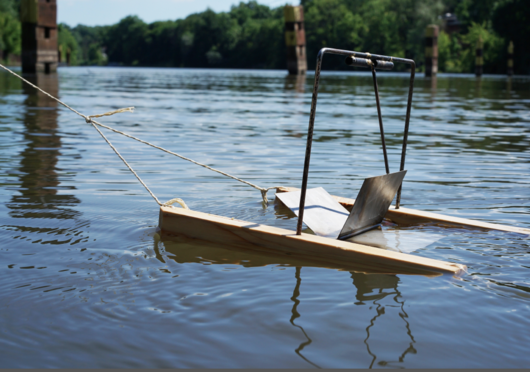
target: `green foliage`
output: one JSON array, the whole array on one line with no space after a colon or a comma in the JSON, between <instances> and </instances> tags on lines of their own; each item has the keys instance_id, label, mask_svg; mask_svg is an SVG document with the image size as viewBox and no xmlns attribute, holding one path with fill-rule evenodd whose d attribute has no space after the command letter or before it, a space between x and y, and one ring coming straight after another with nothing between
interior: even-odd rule
<instances>
[{"instance_id":1,"label":"green foliage","mask_svg":"<svg viewBox=\"0 0 530 372\"><path fill-rule=\"evenodd\" d=\"M491 20L494 9L499 0L460 0L455 7L455 12L459 19L464 25L464 32L466 32L468 28L472 26L472 24L482 24L487 23Z\"/></svg>"},{"instance_id":2,"label":"green foliage","mask_svg":"<svg viewBox=\"0 0 530 372\"><path fill-rule=\"evenodd\" d=\"M19 18L19 14L20 0L0 0L0 51L4 52L0 54L0 60L4 59L9 60L9 55L16 54L20 54L21 48L21 26Z\"/></svg>"},{"instance_id":3,"label":"green foliage","mask_svg":"<svg viewBox=\"0 0 530 372\"><path fill-rule=\"evenodd\" d=\"M362 40L360 34L364 34L368 32L368 27L359 14L353 14L341 0L317 0L310 3L304 8L305 12L305 24L307 47L307 53L309 61L309 68L314 68L315 57L320 49L324 47L331 47L341 49L356 49L361 44Z\"/></svg>"},{"instance_id":4,"label":"green foliage","mask_svg":"<svg viewBox=\"0 0 530 372\"><path fill-rule=\"evenodd\" d=\"M433 0L427 1L413 0L312 0L303 2L305 7L306 30L309 56L314 55L322 46L334 46L340 48L371 52L415 59L419 63L423 62L424 46L424 32L427 25L438 22L438 16L444 11L445 7L442 0ZM310 59L310 68L314 68L314 61Z\"/></svg>"},{"instance_id":5,"label":"green foliage","mask_svg":"<svg viewBox=\"0 0 530 372\"><path fill-rule=\"evenodd\" d=\"M466 34L458 34L448 35L442 31L439 36L438 40L439 52L439 70L442 72L473 72L475 67L476 49L479 38L483 41L484 72L489 73L505 73L506 67L503 49L505 46L505 40L497 35L491 28L486 27L486 22L479 24L472 21Z\"/></svg>"},{"instance_id":6,"label":"green foliage","mask_svg":"<svg viewBox=\"0 0 530 372\"><path fill-rule=\"evenodd\" d=\"M110 62L118 63L128 65L138 65L142 59L143 55L149 50L146 47L151 43L148 25L136 16L128 16L115 25L110 26L108 30L104 33L103 43L107 48L107 54Z\"/></svg>"},{"instance_id":7,"label":"green foliage","mask_svg":"<svg viewBox=\"0 0 530 372\"><path fill-rule=\"evenodd\" d=\"M67 25L63 24L58 24L58 47L61 54L61 61L67 61L67 55L70 54L70 65L74 65L78 64L78 53L79 47L77 41L73 35L70 29Z\"/></svg>"},{"instance_id":8,"label":"green foliage","mask_svg":"<svg viewBox=\"0 0 530 372\"><path fill-rule=\"evenodd\" d=\"M15 54L20 54L21 48L21 26L20 22L17 17L10 12L0 13L0 50L4 50L4 55Z\"/></svg>"},{"instance_id":9,"label":"green foliage","mask_svg":"<svg viewBox=\"0 0 530 372\"><path fill-rule=\"evenodd\" d=\"M526 36L530 31L530 7L527 0L301 0L305 15L306 47L309 69L314 68L316 54L323 47L331 47L413 58L421 71L424 59L426 25L432 24L443 25L441 15L447 12L456 13L462 23L461 32L449 34L441 31L439 37L439 71L444 72L473 72L475 60L475 45L479 36L484 40L484 72L489 73L504 73L506 69L506 49L511 39L515 45L515 72L530 73L530 51L526 49ZM71 28L65 25L59 25L59 43L63 50L70 49L72 62L83 65L111 64L116 65L286 69L285 29L282 6L274 8L251 1L234 4L229 11L217 13L209 9L203 12L192 14L184 19L147 24L136 16L127 16L115 25L92 27L81 25ZM20 0L0 0L0 47L11 53L20 53L20 24L18 17ZM339 61L328 58L324 68L347 68Z\"/></svg>"},{"instance_id":10,"label":"green foliage","mask_svg":"<svg viewBox=\"0 0 530 372\"><path fill-rule=\"evenodd\" d=\"M77 62L81 65L106 64L106 55L103 55L103 40L106 32L111 26L100 26L92 27L83 25L79 25L71 29L72 34L76 40L78 45ZM101 59L97 57L95 59L94 50L95 46L100 49ZM90 52L91 48L93 52Z\"/></svg>"},{"instance_id":11,"label":"green foliage","mask_svg":"<svg viewBox=\"0 0 530 372\"><path fill-rule=\"evenodd\" d=\"M106 54L102 51L102 47L97 43L92 43L89 47L87 55L88 58L85 64L92 65L106 65L107 63L107 58Z\"/></svg>"},{"instance_id":12,"label":"green foliage","mask_svg":"<svg viewBox=\"0 0 530 372\"><path fill-rule=\"evenodd\" d=\"M505 44L504 40L497 35L494 31L486 27L486 21L482 25L471 21L471 25L468 29L468 33L462 36L461 38L464 44L468 46L461 54L460 58L464 71L473 71L475 64L475 51L479 37L483 42L483 48L484 66L485 72L505 72L505 63L503 66L501 56L503 55L502 50ZM499 64L502 65L502 71L491 71L493 66L495 66Z\"/></svg>"},{"instance_id":13,"label":"green foliage","mask_svg":"<svg viewBox=\"0 0 530 372\"><path fill-rule=\"evenodd\" d=\"M12 16L17 19L18 19L20 12L20 0L0 0L0 13L6 13Z\"/></svg>"},{"instance_id":14,"label":"green foliage","mask_svg":"<svg viewBox=\"0 0 530 372\"><path fill-rule=\"evenodd\" d=\"M513 41L514 45L514 67L515 73L530 74L530 51L528 48L528 35L530 35L530 7L527 0L506 0L498 2L494 10L492 18L492 25L494 30L502 37L506 40L504 51L506 54L506 48L509 41Z\"/></svg>"}]
</instances>

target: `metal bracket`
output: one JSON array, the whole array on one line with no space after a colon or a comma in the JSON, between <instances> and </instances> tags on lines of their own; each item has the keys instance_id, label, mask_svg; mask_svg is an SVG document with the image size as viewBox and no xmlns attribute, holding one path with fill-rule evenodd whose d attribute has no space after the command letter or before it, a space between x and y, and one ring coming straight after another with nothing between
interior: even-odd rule
<instances>
[{"instance_id":1,"label":"metal bracket","mask_svg":"<svg viewBox=\"0 0 530 372\"><path fill-rule=\"evenodd\" d=\"M386 145L384 139L384 134L380 108L375 69L391 69L394 63L404 63L411 66L411 70L409 90L406 114L400 167L400 171L404 170L412 100L414 78L415 74L415 62L410 59L344 50L329 48L322 48L317 55L317 62L315 70L315 77L311 107L305 158L298 217L297 230L297 235L301 235L306 194L311 151L313 137L318 91L322 62L324 54L332 54L346 56L346 63L353 66L366 67L371 67L374 84L374 88L376 92L376 101L378 109L378 114L387 174L389 173L388 161L386 153ZM397 192L396 209L399 209L402 185Z\"/></svg>"}]
</instances>

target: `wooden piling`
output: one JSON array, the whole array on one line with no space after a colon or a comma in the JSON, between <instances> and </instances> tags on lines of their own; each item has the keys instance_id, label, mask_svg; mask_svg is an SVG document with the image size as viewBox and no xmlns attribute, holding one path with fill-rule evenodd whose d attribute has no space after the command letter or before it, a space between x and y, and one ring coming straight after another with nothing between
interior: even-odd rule
<instances>
[{"instance_id":1,"label":"wooden piling","mask_svg":"<svg viewBox=\"0 0 530 372\"><path fill-rule=\"evenodd\" d=\"M21 0L22 45L22 71L25 73L43 72L48 73L56 71L58 62L58 50L57 5L56 0Z\"/></svg>"},{"instance_id":2,"label":"wooden piling","mask_svg":"<svg viewBox=\"0 0 530 372\"><path fill-rule=\"evenodd\" d=\"M288 6L287 4L284 8L285 30L285 38L287 50L287 67L290 75L294 75L305 74L307 70L306 45L305 36L303 6Z\"/></svg>"},{"instance_id":3,"label":"wooden piling","mask_svg":"<svg viewBox=\"0 0 530 372\"><path fill-rule=\"evenodd\" d=\"M425 76L429 77L437 74L438 68L438 39L439 27L436 25L428 25L426 29L425 36Z\"/></svg>"},{"instance_id":4,"label":"wooden piling","mask_svg":"<svg viewBox=\"0 0 530 372\"><path fill-rule=\"evenodd\" d=\"M512 76L514 71L513 66L514 68L513 60L514 46L513 41L510 41L508 48L507 63L507 74L508 76Z\"/></svg>"},{"instance_id":5,"label":"wooden piling","mask_svg":"<svg viewBox=\"0 0 530 372\"><path fill-rule=\"evenodd\" d=\"M483 41L481 37L477 40L476 49L476 54L475 69L475 73L477 77L482 75L483 73Z\"/></svg>"}]
</instances>

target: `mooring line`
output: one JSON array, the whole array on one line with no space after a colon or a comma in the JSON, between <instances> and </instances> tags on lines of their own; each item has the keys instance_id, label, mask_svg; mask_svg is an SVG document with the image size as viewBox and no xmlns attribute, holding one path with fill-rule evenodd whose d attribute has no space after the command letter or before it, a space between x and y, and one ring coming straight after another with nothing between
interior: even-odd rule
<instances>
[{"instance_id":1,"label":"mooring line","mask_svg":"<svg viewBox=\"0 0 530 372\"><path fill-rule=\"evenodd\" d=\"M95 121L91 121L99 126L107 129L124 136L135 140L139 142L160 150L172 155L176 156L182 159L190 162L228 177L238 181L246 184L260 191L262 194L263 201L268 204L266 197L268 191L272 189L276 189L282 186L275 186L267 188L263 188L252 183L239 178L204 164L198 162L194 160L181 155L161 147L153 144L121 131L105 125Z\"/></svg>"},{"instance_id":2,"label":"mooring line","mask_svg":"<svg viewBox=\"0 0 530 372\"><path fill-rule=\"evenodd\" d=\"M138 138L100 123L92 119L98 117L109 116L120 113L127 112L134 112L134 107L123 108L102 114L92 115L84 115L59 99L53 96L1 64L0 67L8 72L62 105L73 112L85 119L86 123L90 123L94 127L113 150L135 176L159 205L169 206L176 202L180 204L184 208L189 209L181 198L175 198L165 203L161 203L154 194L133 169L97 126L102 127L132 139L180 158L238 181L248 185L260 191L262 196L263 202L268 206L267 194L268 190L280 188L277 186L267 188L263 188L249 182L227 173L198 162L171 151Z\"/></svg>"}]
</instances>

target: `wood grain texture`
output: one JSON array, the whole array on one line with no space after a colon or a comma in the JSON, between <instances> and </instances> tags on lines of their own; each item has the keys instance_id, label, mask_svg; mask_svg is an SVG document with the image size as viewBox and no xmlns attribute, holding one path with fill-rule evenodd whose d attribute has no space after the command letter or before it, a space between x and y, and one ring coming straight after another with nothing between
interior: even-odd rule
<instances>
[{"instance_id":1,"label":"wood grain texture","mask_svg":"<svg viewBox=\"0 0 530 372\"><path fill-rule=\"evenodd\" d=\"M384 218L399 224L408 225L423 223L436 223L442 225L454 227L468 227L484 229L519 233L521 234L530 235L530 229L497 224L462 218L444 215L436 213L422 211L401 207L396 211L395 206L391 206ZM353 206L355 199L345 198L331 195L341 204L349 210ZM279 187L276 192L282 192L297 191L300 189L289 187Z\"/></svg>"},{"instance_id":2,"label":"wood grain texture","mask_svg":"<svg viewBox=\"0 0 530 372\"><path fill-rule=\"evenodd\" d=\"M429 275L438 275L443 273L460 274L466 270L465 265L455 264L417 256L375 248L345 241L341 241L308 234L296 235L294 231L263 225L185 209L161 206L160 210L159 227L162 232L198 239L214 243L249 249L262 250L279 254L293 255L333 265L362 265L367 272L375 272Z\"/></svg>"}]
</instances>

